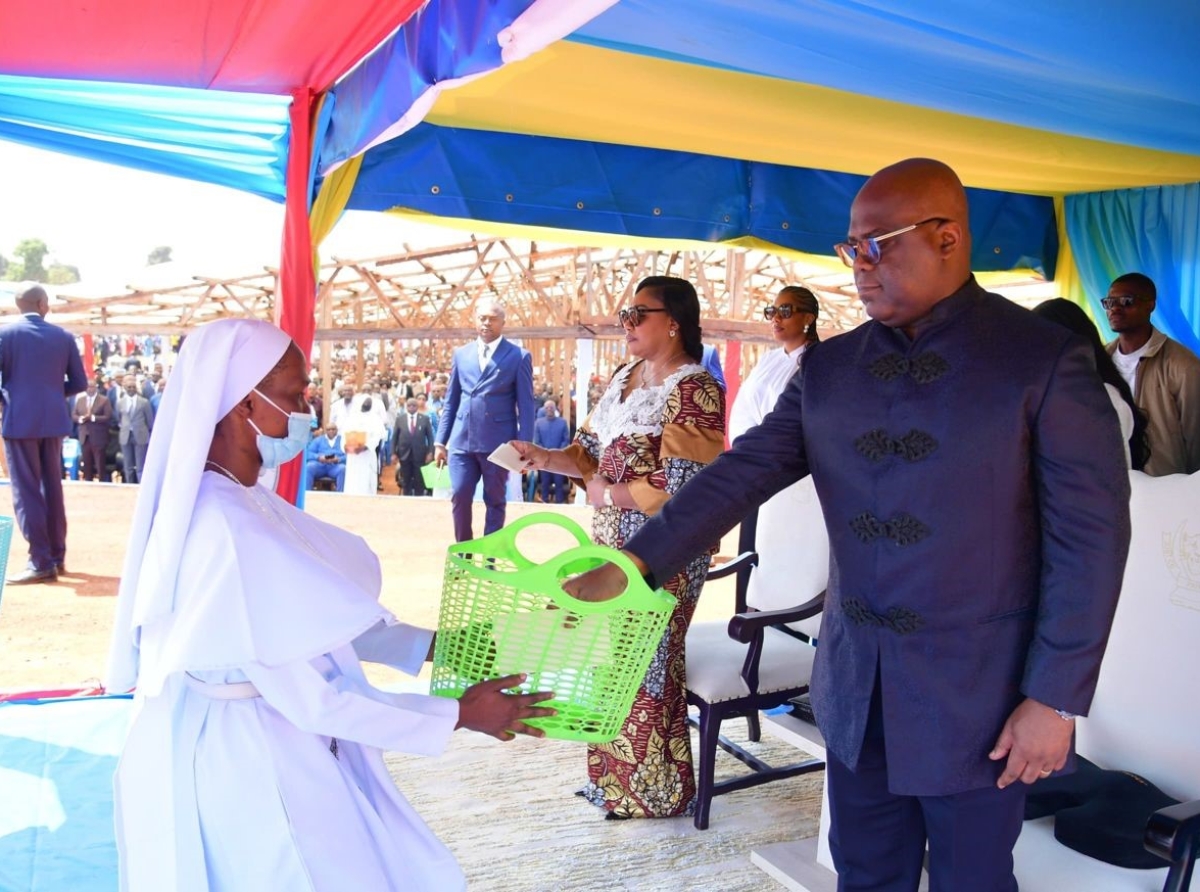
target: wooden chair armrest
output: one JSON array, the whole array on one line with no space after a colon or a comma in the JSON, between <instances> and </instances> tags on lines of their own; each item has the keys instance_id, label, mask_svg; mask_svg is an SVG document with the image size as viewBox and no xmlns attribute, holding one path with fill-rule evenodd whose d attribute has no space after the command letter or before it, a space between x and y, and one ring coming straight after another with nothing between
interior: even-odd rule
<instances>
[{"instance_id":1,"label":"wooden chair armrest","mask_svg":"<svg viewBox=\"0 0 1200 892\"><path fill-rule=\"evenodd\" d=\"M706 581L724 578L734 574L747 567L756 567L758 563L758 553L751 551L740 553L734 558L721 564L710 567L706 575Z\"/></svg>"},{"instance_id":2,"label":"wooden chair armrest","mask_svg":"<svg viewBox=\"0 0 1200 892\"><path fill-rule=\"evenodd\" d=\"M1171 863L1164 892L1184 892L1189 886L1195 860L1200 853L1200 800L1192 800L1162 809L1154 813L1148 821L1144 839L1144 847L1150 852Z\"/></svg>"},{"instance_id":3,"label":"wooden chair armrest","mask_svg":"<svg viewBox=\"0 0 1200 892\"><path fill-rule=\"evenodd\" d=\"M743 643L750 643L768 626L795 622L810 618L823 610L825 593L823 590L819 595L797 607L773 611L757 611L735 614L730 620L728 629L730 637Z\"/></svg>"}]
</instances>

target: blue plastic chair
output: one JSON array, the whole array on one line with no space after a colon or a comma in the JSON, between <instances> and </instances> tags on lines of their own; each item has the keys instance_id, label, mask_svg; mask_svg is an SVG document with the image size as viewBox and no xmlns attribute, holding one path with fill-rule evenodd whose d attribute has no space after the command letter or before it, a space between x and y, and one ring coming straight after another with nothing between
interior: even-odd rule
<instances>
[{"instance_id":1,"label":"blue plastic chair","mask_svg":"<svg viewBox=\"0 0 1200 892\"><path fill-rule=\"evenodd\" d=\"M71 480L78 480L79 476L81 456L81 447L77 439L67 437L63 439L62 453L63 466Z\"/></svg>"}]
</instances>

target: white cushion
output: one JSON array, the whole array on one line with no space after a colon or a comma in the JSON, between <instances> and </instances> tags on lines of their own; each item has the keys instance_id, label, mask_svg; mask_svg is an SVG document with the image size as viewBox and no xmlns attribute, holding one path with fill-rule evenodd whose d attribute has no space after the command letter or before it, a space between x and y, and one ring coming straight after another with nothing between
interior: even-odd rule
<instances>
[{"instance_id":1,"label":"white cushion","mask_svg":"<svg viewBox=\"0 0 1200 892\"><path fill-rule=\"evenodd\" d=\"M751 572L747 594L747 605L765 611L791 608L810 600L825 589L828 577L829 545L821 507L811 477L806 477L774 496L759 508L754 548L759 554L759 565ZM811 637L818 637L820 619L820 615L791 625Z\"/></svg>"},{"instance_id":2,"label":"white cushion","mask_svg":"<svg viewBox=\"0 0 1200 892\"><path fill-rule=\"evenodd\" d=\"M718 702L745 697L750 693L740 674L748 646L729 638L727 621L692 624L686 642L686 658L687 688L707 702ZM767 628L764 635L764 646L759 668L759 693L768 693L807 685L811 675L815 648L776 629Z\"/></svg>"},{"instance_id":3,"label":"white cushion","mask_svg":"<svg viewBox=\"0 0 1200 892\"><path fill-rule=\"evenodd\" d=\"M1200 639L1200 473L1153 478L1131 471L1131 543L1120 598L1094 698L1087 718L1077 721L1077 751L1102 768L1131 771L1144 776L1170 796L1185 801L1200 798L1200 699L1195 690L1200 661L1197 650Z\"/></svg>"}]
</instances>

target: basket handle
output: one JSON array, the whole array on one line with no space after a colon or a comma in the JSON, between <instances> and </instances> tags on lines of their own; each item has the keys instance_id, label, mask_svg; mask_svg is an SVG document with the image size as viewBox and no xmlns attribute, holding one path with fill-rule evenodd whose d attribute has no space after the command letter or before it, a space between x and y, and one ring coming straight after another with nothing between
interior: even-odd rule
<instances>
[{"instance_id":1,"label":"basket handle","mask_svg":"<svg viewBox=\"0 0 1200 892\"><path fill-rule=\"evenodd\" d=\"M611 611L616 608L625 609L660 609L674 607L675 597L661 589L651 590L632 561L623 553L611 547L589 543L569 550L549 560L530 572L540 577L542 584L538 589L549 594L559 607L581 615ZM589 559L595 559L617 565L627 576L627 584L624 592L614 598L597 602L579 600L561 588L558 575L565 566Z\"/></svg>"},{"instance_id":2,"label":"basket handle","mask_svg":"<svg viewBox=\"0 0 1200 892\"><path fill-rule=\"evenodd\" d=\"M527 515L507 524L499 530L478 539L454 544L448 550L452 555L473 552L490 553L487 543L512 548L531 568L537 564L516 547L516 536L524 529L541 524L555 525L567 531L581 545L591 545L589 534L573 520L563 515L543 511ZM475 543L485 543L482 547Z\"/></svg>"}]
</instances>

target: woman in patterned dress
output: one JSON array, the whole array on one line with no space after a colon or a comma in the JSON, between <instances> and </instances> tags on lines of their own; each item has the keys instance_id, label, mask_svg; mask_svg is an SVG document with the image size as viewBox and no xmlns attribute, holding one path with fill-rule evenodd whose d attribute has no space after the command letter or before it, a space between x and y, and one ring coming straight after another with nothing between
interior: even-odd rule
<instances>
[{"instance_id":1,"label":"woman in patterned dress","mask_svg":"<svg viewBox=\"0 0 1200 892\"><path fill-rule=\"evenodd\" d=\"M593 540L618 549L699 469L717 457L724 446L724 393L703 367L699 302L693 285L680 278L657 276L642 280L636 290L633 305L618 314L633 361L619 368L596 407L567 449L549 450L521 441L512 442L529 468L565 474L585 481L588 503L594 507ZM606 811L608 819L689 815L694 804L695 788L685 694L685 637L709 565L709 553L702 553L662 586L677 598L677 606L619 737L609 743L589 745L587 764L589 781L580 794Z\"/></svg>"}]
</instances>

